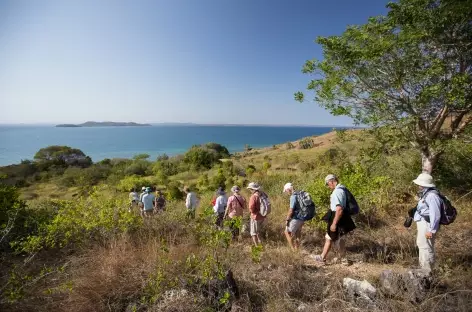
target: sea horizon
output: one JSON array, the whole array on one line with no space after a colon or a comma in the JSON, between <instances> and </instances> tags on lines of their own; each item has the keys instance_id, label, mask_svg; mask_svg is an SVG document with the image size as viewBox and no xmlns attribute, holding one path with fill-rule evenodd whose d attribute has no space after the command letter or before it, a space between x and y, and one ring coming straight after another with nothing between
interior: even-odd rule
<instances>
[{"instance_id":1,"label":"sea horizon","mask_svg":"<svg viewBox=\"0 0 472 312\"><path fill-rule=\"evenodd\" d=\"M83 127L61 128L44 125L0 125L0 166L4 166L19 163L23 160L32 160L39 149L53 145L64 145L80 149L95 162L108 158L130 158L139 154L149 154L151 160L162 154L173 156L185 153L191 146L212 142L224 145L232 153L243 151L246 145L256 148L262 148L297 140L305 137L324 134L329 132L336 128L350 129L354 127L306 126L278 126L260 125L256 126L246 125L155 125L151 126Z\"/></svg>"}]
</instances>

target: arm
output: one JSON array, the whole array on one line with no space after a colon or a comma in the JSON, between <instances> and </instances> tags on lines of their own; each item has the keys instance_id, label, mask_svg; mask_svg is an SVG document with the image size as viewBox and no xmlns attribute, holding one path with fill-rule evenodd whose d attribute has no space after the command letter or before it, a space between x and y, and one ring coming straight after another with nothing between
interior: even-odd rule
<instances>
[{"instance_id":1,"label":"arm","mask_svg":"<svg viewBox=\"0 0 472 312\"><path fill-rule=\"evenodd\" d=\"M215 206L214 204L213 209L214 213L217 213L218 211L218 209L221 203L221 196L218 196L215 202Z\"/></svg>"},{"instance_id":2,"label":"arm","mask_svg":"<svg viewBox=\"0 0 472 312\"><path fill-rule=\"evenodd\" d=\"M296 197L293 195L291 195L290 200L290 205L286 220L287 221L291 220L293 216L294 211L296 203Z\"/></svg>"},{"instance_id":3,"label":"arm","mask_svg":"<svg viewBox=\"0 0 472 312\"><path fill-rule=\"evenodd\" d=\"M233 200L233 197L230 197L228 200L226 210L225 208L224 218L226 218L229 212L229 210Z\"/></svg>"},{"instance_id":4,"label":"arm","mask_svg":"<svg viewBox=\"0 0 472 312\"><path fill-rule=\"evenodd\" d=\"M249 203L249 209L251 213L255 214L257 213L256 204L256 196L251 196Z\"/></svg>"},{"instance_id":5,"label":"arm","mask_svg":"<svg viewBox=\"0 0 472 312\"><path fill-rule=\"evenodd\" d=\"M190 209L191 205L191 194L189 193L188 195L187 193L186 202L185 204L187 209Z\"/></svg>"},{"instance_id":6,"label":"arm","mask_svg":"<svg viewBox=\"0 0 472 312\"><path fill-rule=\"evenodd\" d=\"M435 234L439 228L441 215L441 207L442 203L438 195L434 194L435 195L431 194L425 198L426 203L429 208L430 226L429 232L433 234Z\"/></svg>"}]
</instances>

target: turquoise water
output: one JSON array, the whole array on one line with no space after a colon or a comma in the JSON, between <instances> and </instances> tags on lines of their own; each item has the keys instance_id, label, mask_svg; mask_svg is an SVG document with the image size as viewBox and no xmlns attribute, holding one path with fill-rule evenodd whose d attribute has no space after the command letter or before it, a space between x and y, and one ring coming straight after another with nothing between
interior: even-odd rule
<instances>
[{"instance_id":1,"label":"turquoise water","mask_svg":"<svg viewBox=\"0 0 472 312\"><path fill-rule=\"evenodd\" d=\"M129 158L142 153L150 154L152 159L161 154L173 155L183 153L193 145L211 142L223 144L232 152L242 151L247 143L253 147L260 147L269 146L299 139L306 136L322 134L331 131L333 127L296 127L230 126L195 126L163 126L141 127L122 127L58 128L51 126L0 126L0 166L9 164L18 163L23 159L33 159L34 154L41 148L51 145L65 145L80 149L94 161L98 161L107 158Z\"/></svg>"}]
</instances>

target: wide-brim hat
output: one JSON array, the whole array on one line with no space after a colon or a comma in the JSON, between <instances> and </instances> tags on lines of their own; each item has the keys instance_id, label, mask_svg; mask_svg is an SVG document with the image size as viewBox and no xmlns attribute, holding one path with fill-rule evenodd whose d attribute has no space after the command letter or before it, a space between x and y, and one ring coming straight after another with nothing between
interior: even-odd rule
<instances>
[{"instance_id":1,"label":"wide-brim hat","mask_svg":"<svg viewBox=\"0 0 472 312\"><path fill-rule=\"evenodd\" d=\"M421 173L413 182L414 183L417 185L424 187L435 187L434 180L433 182L433 177L429 174L425 173Z\"/></svg>"},{"instance_id":2,"label":"wide-brim hat","mask_svg":"<svg viewBox=\"0 0 472 312\"><path fill-rule=\"evenodd\" d=\"M251 182L247 187L247 189L256 190L254 191L260 190L260 185L254 182Z\"/></svg>"},{"instance_id":3,"label":"wide-brim hat","mask_svg":"<svg viewBox=\"0 0 472 312\"><path fill-rule=\"evenodd\" d=\"M235 185L235 187L234 185L231 189L231 192L236 193L240 192L240 187Z\"/></svg>"}]
</instances>

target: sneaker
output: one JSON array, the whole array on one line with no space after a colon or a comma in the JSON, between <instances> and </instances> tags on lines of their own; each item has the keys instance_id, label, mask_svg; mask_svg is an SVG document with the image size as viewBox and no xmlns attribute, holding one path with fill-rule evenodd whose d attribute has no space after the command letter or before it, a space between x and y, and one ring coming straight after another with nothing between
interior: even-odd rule
<instances>
[{"instance_id":1,"label":"sneaker","mask_svg":"<svg viewBox=\"0 0 472 312\"><path fill-rule=\"evenodd\" d=\"M310 255L309 257L315 261L316 262L321 264L325 264L326 260L327 259L323 259L321 255Z\"/></svg>"}]
</instances>

